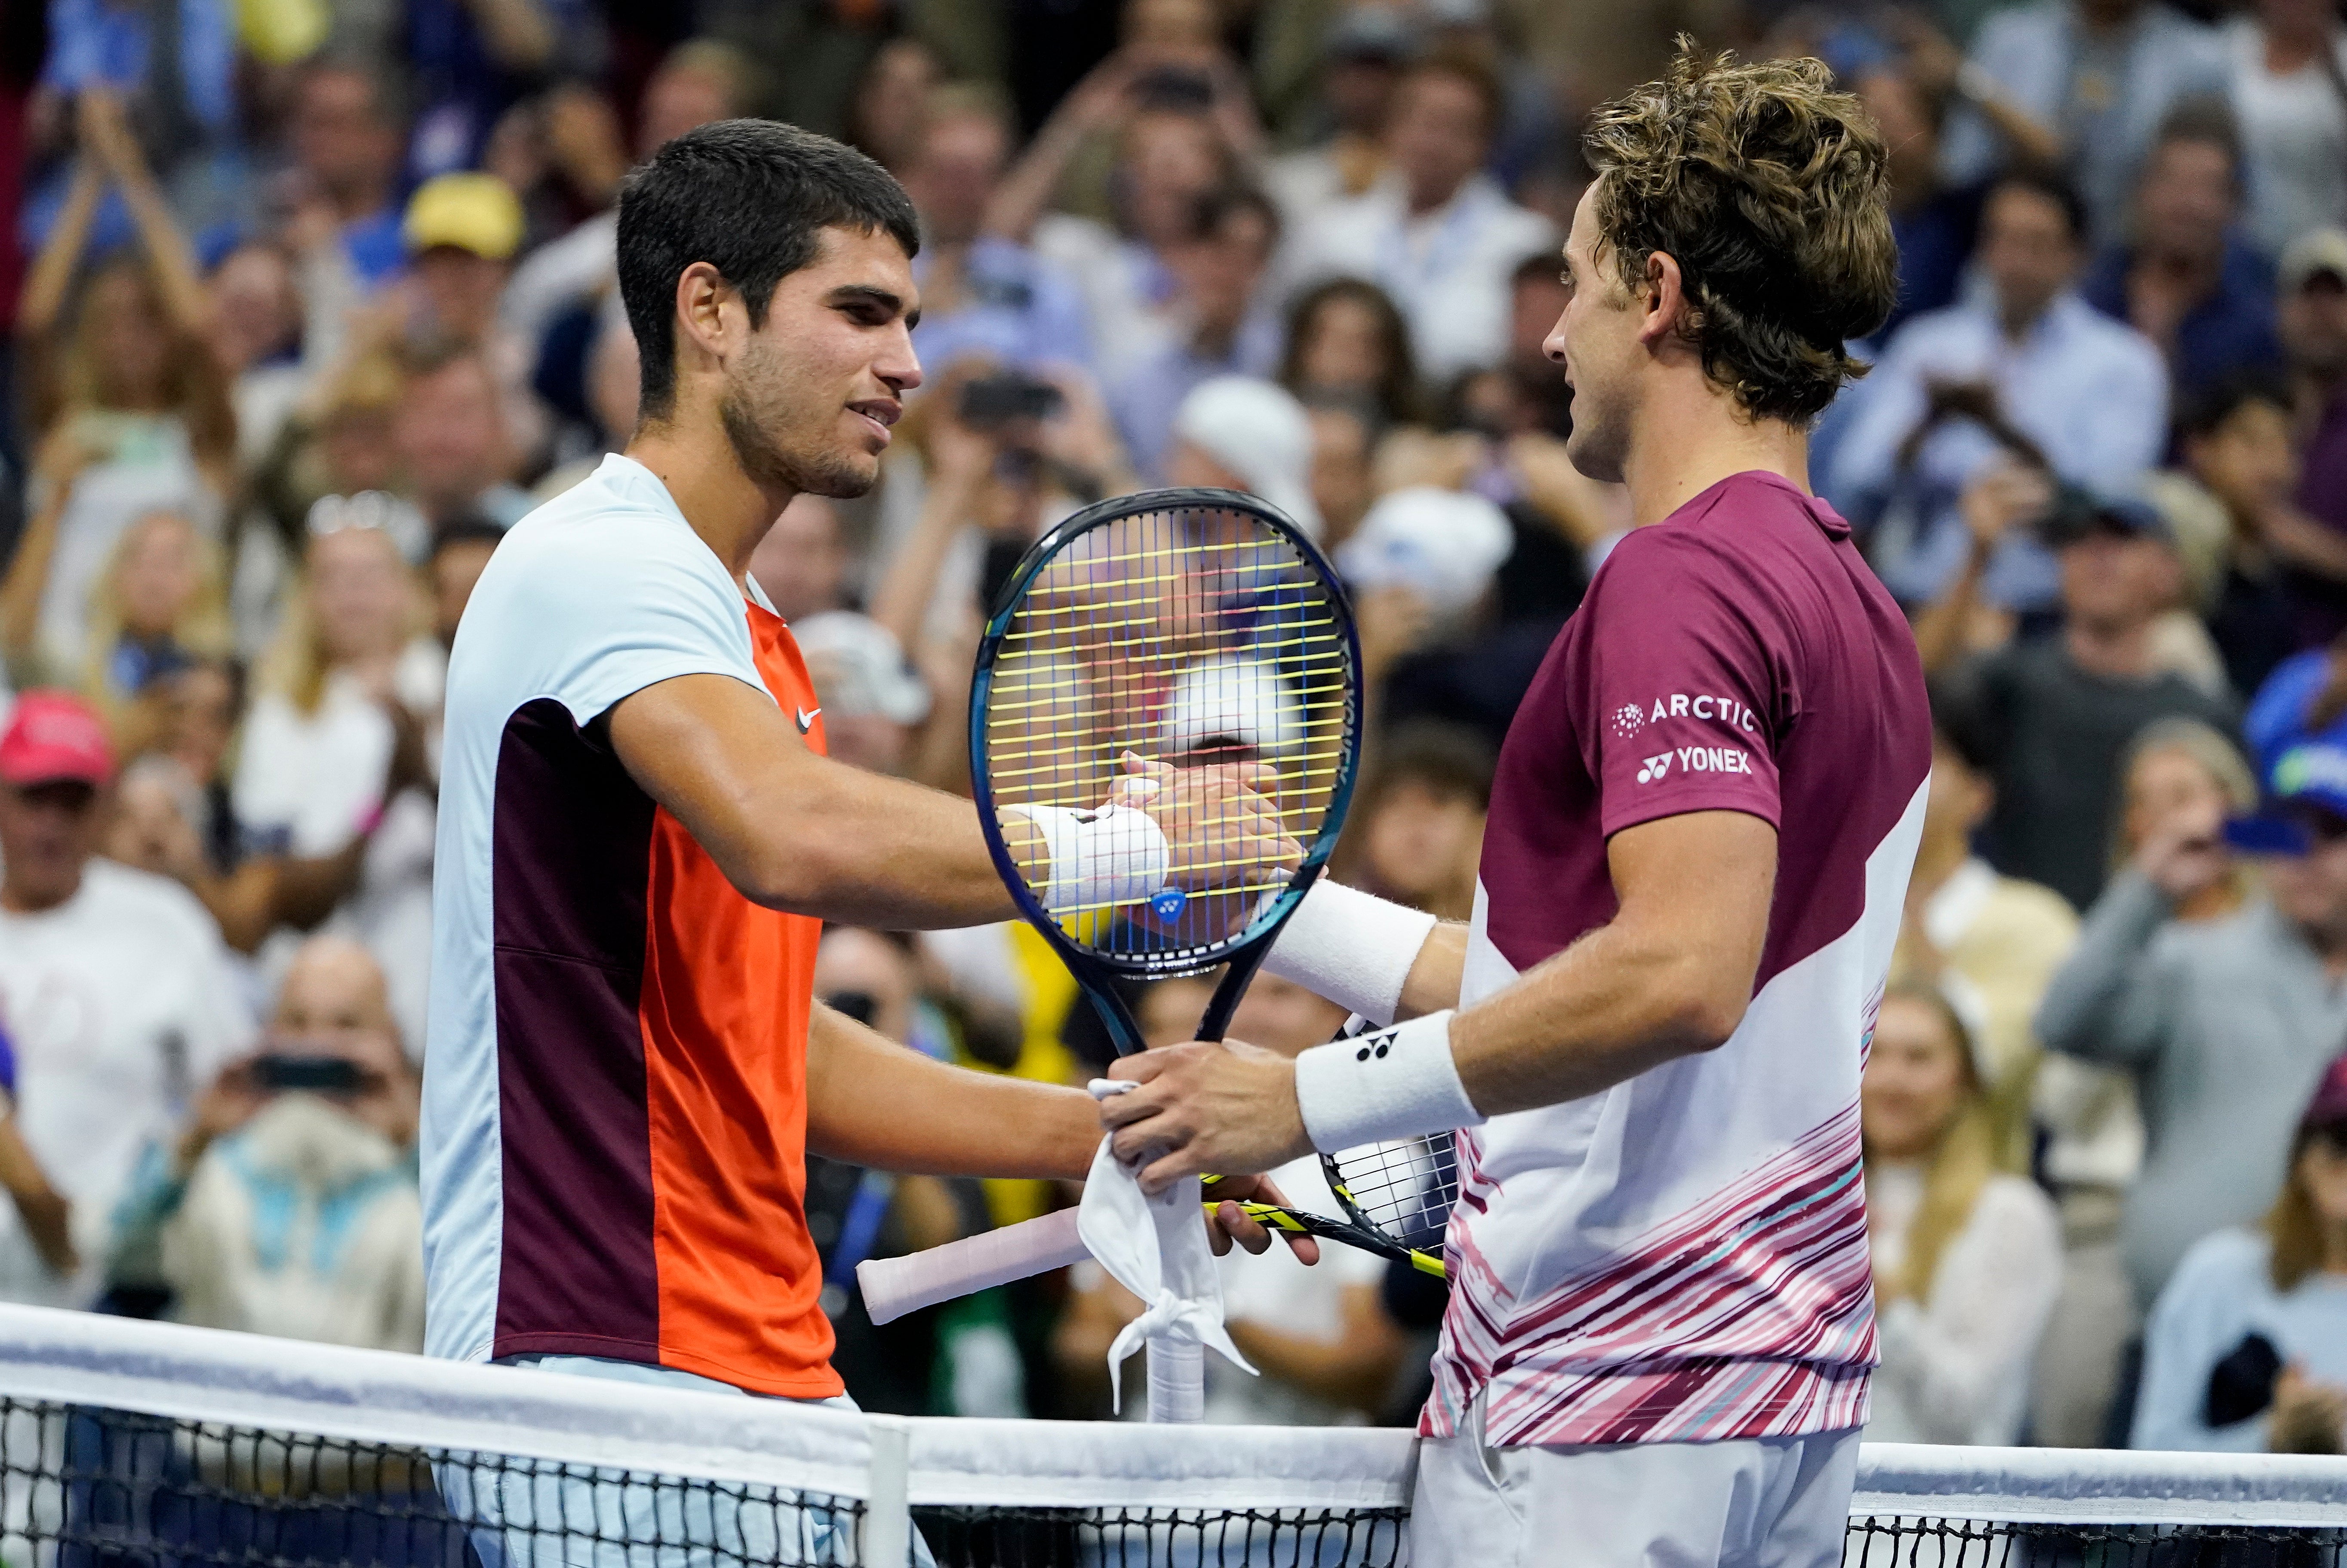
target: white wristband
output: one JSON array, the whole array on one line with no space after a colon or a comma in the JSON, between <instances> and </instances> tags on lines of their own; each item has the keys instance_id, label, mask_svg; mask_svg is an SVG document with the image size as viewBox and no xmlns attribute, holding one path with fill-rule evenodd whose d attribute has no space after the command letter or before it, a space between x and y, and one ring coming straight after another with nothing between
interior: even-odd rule
<instances>
[{"instance_id":1,"label":"white wristband","mask_svg":"<svg viewBox=\"0 0 2347 1568\"><path fill-rule=\"evenodd\" d=\"M1481 1125L1485 1120L1466 1095L1450 1048L1450 1027L1454 1014L1446 1009L1383 1030L1307 1049L1296 1059L1296 1096L1303 1121L1316 1149L1331 1153L1362 1145Z\"/></svg>"},{"instance_id":2,"label":"white wristband","mask_svg":"<svg viewBox=\"0 0 2347 1568\"><path fill-rule=\"evenodd\" d=\"M1382 1026L1397 1015L1404 984L1419 951L1438 922L1435 917L1322 878L1315 883L1288 920L1266 959L1264 968Z\"/></svg>"},{"instance_id":3,"label":"white wristband","mask_svg":"<svg viewBox=\"0 0 2347 1568\"><path fill-rule=\"evenodd\" d=\"M1054 915L1146 900L1166 886L1173 856L1163 830L1146 811L1130 805L1110 804L1092 812L1035 804L1011 804L1001 807L1003 815L1025 817L1041 833L1051 862L1049 879L1039 887L1045 908Z\"/></svg>"}]
</instances>

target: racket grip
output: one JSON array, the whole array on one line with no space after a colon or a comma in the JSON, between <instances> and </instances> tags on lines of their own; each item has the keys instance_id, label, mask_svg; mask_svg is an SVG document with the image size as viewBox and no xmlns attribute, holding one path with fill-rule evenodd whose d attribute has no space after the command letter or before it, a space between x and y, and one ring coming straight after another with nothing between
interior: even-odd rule
<instances>
[{"instance_id":1,"label":"racket grip","mask_svg":"<svg viewBox=\"0 0 2347 1568\"><path fill-rule=\"evenodd\" d=\"M920 1308L1082 1261L1090 1255L1078 1235L1078 1210L1068 1209L903 1256L863 1261L856 1272L870 1319L877 1326Z\"/></svg>"},{"instance_id":2,"label":"racket grip","mask_svg":"<svg viewBox=\"0 0 2347 1568\"><path fill-rule=\"evenodd\" d=\"M1152 1335L1146 1345L1148 1381L1148 1420L1153 1424L1197 1424L1204 1419L1204 1346L1197 1340L1180 1334Z\"/></svg>"}]
</instances>

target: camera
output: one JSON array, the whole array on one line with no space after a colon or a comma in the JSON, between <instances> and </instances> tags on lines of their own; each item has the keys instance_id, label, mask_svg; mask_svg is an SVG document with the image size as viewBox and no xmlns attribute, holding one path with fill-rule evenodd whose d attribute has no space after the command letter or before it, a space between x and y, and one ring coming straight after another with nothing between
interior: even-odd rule
<instances>
[{"instance_id":1,"label":"camera","mask_svg":"<svg viewBox=\"0 0 2347 1568\"><path fill-rule=\"evenodd\" d=\"M987 376L964 383L959 390L956 414L962 424L976 431L995 432L1013 424L1048 419L1057 415L1064 405L1064 396L1059 386L1013 372Z\"/></svg>"}]
</instances>

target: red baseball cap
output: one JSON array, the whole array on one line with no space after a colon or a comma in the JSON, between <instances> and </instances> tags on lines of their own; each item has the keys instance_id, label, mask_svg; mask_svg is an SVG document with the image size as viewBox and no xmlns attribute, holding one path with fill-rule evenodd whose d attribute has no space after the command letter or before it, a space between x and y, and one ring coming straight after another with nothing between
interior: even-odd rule
<instances>
[{"instance_id":1,"label":"red baseball cap","mask_svg":"<svg viewBox=\"0 0 2347 1568\"><path fill-rule=\"evenodd\" d=\"M80 698L61 691L30 691L19 696L5 730L0 732L0 781L20 787L70 781L101 787L112 777L113 759L105 724L94 709Z\"/></svg>"}]
</instances>

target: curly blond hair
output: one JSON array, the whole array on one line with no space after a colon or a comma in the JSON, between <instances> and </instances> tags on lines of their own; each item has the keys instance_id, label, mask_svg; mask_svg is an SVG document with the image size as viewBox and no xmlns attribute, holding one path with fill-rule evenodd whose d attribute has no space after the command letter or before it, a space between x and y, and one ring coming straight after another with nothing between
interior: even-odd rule
<instances>
[{"instance_id":1,"label":"curly blond hair","mask_svg":"<svg viewBox=\"0 0 2347 1568\"><path fill-rule=\"evenodd\" d=\"M1804 423L1824 410L1843 383L1865 374L1844 344L1878 330L1896 301L1897 257L1886 205L1886 149L1868 113L1853 96L1835 90L1829 68L1814 58L1738 63L1729 55L1701 58L1684 36L1671 73L1599 108L1584 135L1600 244L1622 282L1635 289L1653 253L1666 253L1677 261L1690 310L1680 329L1711 379L1730 390L1749 415Z\"/></svg>"}]
</instances>

